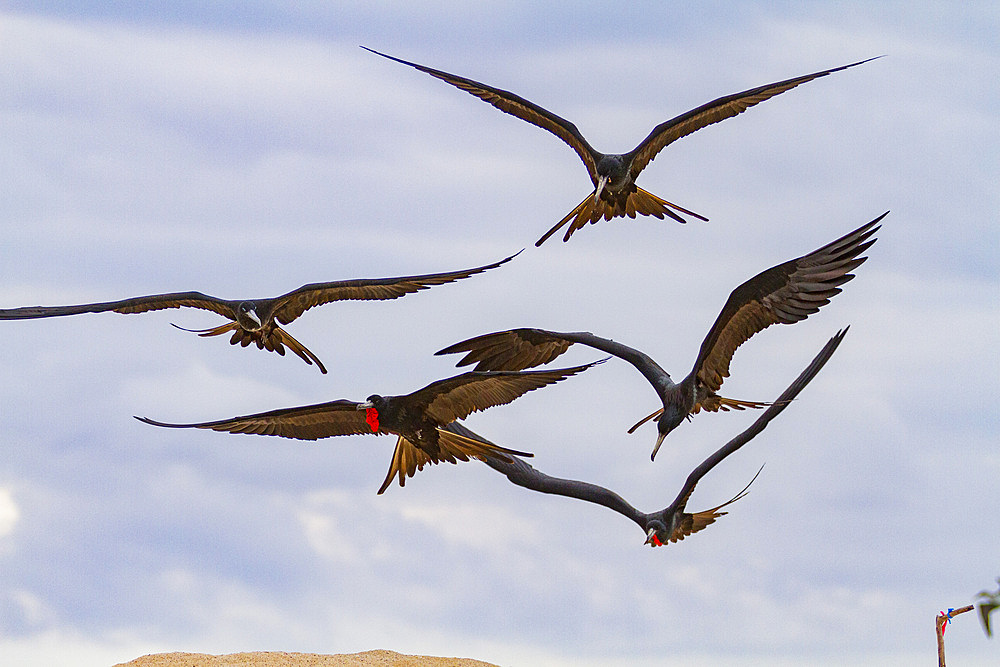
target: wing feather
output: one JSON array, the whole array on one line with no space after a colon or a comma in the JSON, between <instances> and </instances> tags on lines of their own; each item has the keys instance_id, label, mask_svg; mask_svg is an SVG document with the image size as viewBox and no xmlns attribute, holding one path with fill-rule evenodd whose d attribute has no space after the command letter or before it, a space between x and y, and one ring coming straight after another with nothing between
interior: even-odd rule
<instances>
[{"instance_id":1,"label":"wing feather","mask_svg":"<svg viewBox=\"0 0 1000 667\"><path fill-rule=\"evenodd\" d=\"M358 402L343 399L314 405L281 409L216 421L182 424L158 422L144 417L135 417L141 421L158 426L176 428L198 428L226 432L276 436L304 440L313 440L334 436L364 434L373 432L366 421L366 412L357 409Z\"/></svg>"},{"instance_id":2,"label":"wing feather","mask_svg":"<svg viewBox=\"0 0 1000 667\"><path fill-rule=\"evenodd\" d=\"M709 391L717 392L729 373L730 362L737 348L757 333L776 323L790 324L801 320L816 312L840 291L839 286L853 279L851 272L868 258L857 256L876 242L872 236L880 227L879 223L888 212L837 240L807 255L773 267L748 280L733 291L702 345L692 373Z\"/></svg>"},{"instance_id":3,"label":"wing feather","mask_svg":"<svg viewBox=\"0 0 1000 667\"><path fill-rule=\"evenodd\" d=\"M574 343L553 333L537 329L522 328L487 334L468 339L443 349L434 354L439 355L468 352L457 364L459 367L477 363L475 371L518 371L548 363L564 353Z\"/></svg>"},{"instance_id":4,"label":"wing feather","mask_svg":"<svg viewBox=\"0 0 1000 667\"><path fill-rule=\"evenodd\" d=\"M463 418L474 412L509 403L528 392L557 382L588 369L604 360L570 368L541 371L527 371L515 372L501 371L481 372L473 371L436 382L408 396L416 405L423 405L427 415L442 425Z\"/></svg>"},{"instance_id":5,"label":"wing feather","mask_svg":"<svg viewBox=\"0 0 1000 667\"><path fill-rule=\"evenodd\" d=\"M490 104L498 109L552 133L573 149L584 163L593 182L597 183L596 162L598 154L589 144L573 123L513 93L466 78L397 58L362 46L366 50L391 60L414 68L460 89Z\"/></svg>"},{"instance_id":6,"label":"wing feather","mask_svg":"<svg viewBox=\"0 0 1000 667\"><path fill-rule=\"evenodd\" d=\"M707 126L735 116L749 108L809 81L867 62L875 58L871 58L843 66L768 84L719 98L662 123L656 126L651 132L625 159L632 159L630 171L634 179L664 147L677 140Z\"/></svg>"},{"instance_id":7,"label":"wing feather","mask_svg":"<svg viewBox=\"0 0 1000 667\"><path fill-rule=\"evenodd\" d=\"M453 272L378 279L359 279L307 284L274 300L273 315L281 324L289 324L310 308L332 302L346 300L384 300L393 299L438 285L454 282L497 267L513 259L516 254L500 261L482 266Z\"/></svg>"},{"instance_id":8,"label":"wing feather","mask_svg":"<svg viewBox=\"0 0 1000 667\"><path fill-rule=\"evenodd\" d=\"M135 297L116 301L63 306L37 306L8 309L0 309L0 319L30 319L112 311L123 314L131 314L171 308L188 307L211 311L235 321L234 302L220 299L193 291Z\"/></svg>"}]
</instances>

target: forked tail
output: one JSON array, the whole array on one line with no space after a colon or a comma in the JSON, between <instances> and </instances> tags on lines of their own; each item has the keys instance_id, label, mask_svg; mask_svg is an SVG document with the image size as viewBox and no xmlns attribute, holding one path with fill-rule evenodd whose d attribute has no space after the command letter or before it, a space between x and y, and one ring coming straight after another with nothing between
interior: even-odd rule
<instances>
[{"instance_id":1,"label":"forked tail","mask_svg":"<svg viewBox=\"0 0 1000 667\"><path fill-rule=\"evenodd\" d=\"M603 200L595 200L595 193L591 193L534 244L538 247L563 226L570 223L562 241L566 242L578 230L587 224L593 224L601 219L610 220L615 217L627 217L634 218L638 215L647 215L662 219L666 216L682 224L688 222L673 210L707 222L706 217L667 201L641 188L636 187L636 191L628 194L623 200L618 200L613 203Z\"/></svg>"}]
</instances>

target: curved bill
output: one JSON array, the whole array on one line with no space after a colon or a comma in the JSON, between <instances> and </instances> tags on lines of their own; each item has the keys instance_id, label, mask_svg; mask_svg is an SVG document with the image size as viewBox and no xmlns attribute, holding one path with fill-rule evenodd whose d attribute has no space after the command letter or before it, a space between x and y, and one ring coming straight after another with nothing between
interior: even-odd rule
<instances>
[{"instance_id":1,"label":"curved bill","mask_svg":"<svg viewBox=\"0 0 1000 667\"><path fill-rule=\"evenodd\" d=\"M655 460L655 457L666 435L665 433L659 433L655 444L651 454L651 460Z\"/></svg>"},{"instance_id":2,"label":"curved bill","mask_svg":"<svg viewBox=\"0 0 1000 667\"><path fill-rule=\"evenodd\" d=\"M609 178L608 176L599 176L598 181L595 192L594 197L595 202L600 200L601 193L606 185Z\"/></svg>"}]
</instances>

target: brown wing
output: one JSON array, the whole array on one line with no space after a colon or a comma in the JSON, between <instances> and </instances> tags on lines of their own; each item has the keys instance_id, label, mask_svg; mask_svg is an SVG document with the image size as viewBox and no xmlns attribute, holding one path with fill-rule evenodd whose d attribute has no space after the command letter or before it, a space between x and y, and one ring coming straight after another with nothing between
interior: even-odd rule
<instances>
[{"instance_id":1,"label":"brown wing","mask_svg":"<svg viewBox=\"0 0 1000 667\"><path fill-rule=\"evenodd\" d=\"M429 463L467 461L471 458L478 458L484 461L489 455L509 463L511 460L508 454L531 457L532 454L509 449L467 437L442 429L437 429L440 455L436 458L411 443L401 435L398 439L387 475L377 494L382 494L391 483L393 477L397 477L401 487L405 486L405 477L412 477L417 470L422 470L424 465Z\"/></svg>"},{"instance_id":2,"label":"brown wing","mask_svg":"<svg viewBox=\"0 0 1000 667\"><path fill-rule=\"evenodd\" d=\"M499 266L513 259L516 254L495 263L454 272L379 279L360 279L308 284L275 299L273 314L281 324L288 324L297 318L307 309L335 301L350 300L382 300L393 299L438 285L457 281Z\"/></svg>"},{"instance_id":3,"label":"brown wing","mask_svg":"<svg viewBox=\"0 0 1000 667\"><path fill-rule=\"evenodd\" d=\"M709 391L716 392L729 374L729 366L735 350L750 337L775 323L792 324L816 312L840 291L839 286L853 279L851 272L868 258L858 256L876 241L871 236L881 227L877 225L886 213L839 239L807 255L771 268L748 280L733 291L702 345L692 373Z\"/></svg>"},{"instance_id":4,"label":"brown wing","mask_svg":"<svg viewBox=\"0 0 1000 667\"><path fill-rule=\"evenodd\" d=\"M475 371L501 370L510 371L519 371L548 363L564 353L573 343L553 333L537 329L522 328L482 335L454 344L435 353L439 355L468 352L456 365L460 367L476 363Z\"/></svg>"},{"instance_id":5,"label":"brown wing","mask_svg":"<svg viewBox=\"0 0 1000 667\"><path fill-rule=\"evenodd\" d=\"M64 306L38 306L9 309L0 309L0 319L30 319L112 311L124 314L131 314L171 308L190 307L214 312L235 321L235 302L223 300L197 292L188 292L143 296L116 301Z\"/></svg>"},{"instance_id":6,"label":"brown wing","mask_svg":"<svg viewBox=\"0 0 1000 667\"><path fill-rule=\"evenodd\" d=\"M466 417L473 412L508 403L528 392L565 379L605 360L570 368L540 371L504 372L469 372L433 383L407 397L417 408L422 407L425 413L439 424L443 425Z\"/></svg>"},{"instance_id":7,"label":"brown wing","mask_svg":"<svg viewBox=\"0 0 1000 667\"><path fill-rule=\"evenodd\" d=\"M699 107L658 125L651 132L627 157L632 159L630 171L634 179L663 148L674 141L707 126L737 115L749 108L804 83L876 59L871 58L859 62L765 85L716 99Z\"/></svg>"},{"instance_id":8,"label":"brown wing","mask_svg":"<svg viewBox=\"0 0 1000 667\"><path fill-rule=\"evenodd\" d=\"M223 420L198 423L180 424L158 422L144 417L135 417L141 421L158 426L176 428L197 428L236 433L268 435L305 440L313 440L334 436L372 433L366 419L366 412L357 408L358 402L343 399L315 405L281 409ZM379 433L388 433L381 429Z\"/></svg>"},{"instance_id":9,"label":"brown wing","mask_svg":"<svg viewBox=\"0 0 1000 667\"><path fill-rule=\"evenodd\" d=\"M513 93L469 79L400 59L362 46L366 50L394 61L417 69L471 94L500 110L550 132L567 144L577 153L586 166L592 181L597 182L596 163L598 153L592 148L573 123Z\"/></svg>"}]
</instances>

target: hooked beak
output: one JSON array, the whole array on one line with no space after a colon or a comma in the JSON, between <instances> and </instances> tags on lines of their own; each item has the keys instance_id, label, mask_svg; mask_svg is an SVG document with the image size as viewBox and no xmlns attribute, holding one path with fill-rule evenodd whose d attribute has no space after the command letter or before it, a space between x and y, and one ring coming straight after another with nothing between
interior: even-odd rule
<instances>
[{"instance_id":1,"label":"hooked beak","mask_svg":"<svg viewBox=\"0 0 1000 667\"><path fill-rule=\"evenodd\" d=\"M657 438L656 442L651 454L651 461L654 460L657 453L666 435L665 433L660 433Z\"/></svg>"},{"instance_id":2,"label":"hooked beak","mask_svg":"<svg viewBox=\"0 0 1000 667\"><path fill-rule=\"evenodd\" d=\"M256 331L262 329L263 325L255 310L249 310L245 313L248 318L254 322Z\"/></svg>"},{"instance_id":3,"label":"hooked beak","mask_svg":"<svg viewBox=\"0 0 1000 667\"><path fill-rule=\"evenodd\" d=\"M656 535L656 532L654 528L649 528L647 531L647 539L645 540L645 544L649 544L652 546L662 546L662 543Z\"/></svg>"},{"instance_id":4,"label":"hooked beak","mask_svg":"<svg viewBox=\"0 0 1000 667\"><path fill-rule=\"evenodd\" d=\"M373 402L369 401L365 401L367 402L360 403L356 406L356 410L365 410L374 408Z\"/></svg>"},{"instance_id":5,"label":"hooked beak","mask_svg":"<svg viewBox=\"0 0 1000 667\"><path fill-rule=\"evenodd\" d=\"M599 176L594 197L595 202L600 200L601 194L606 185L609 178L608 176Z\"/></svg>"}]
</instances>

